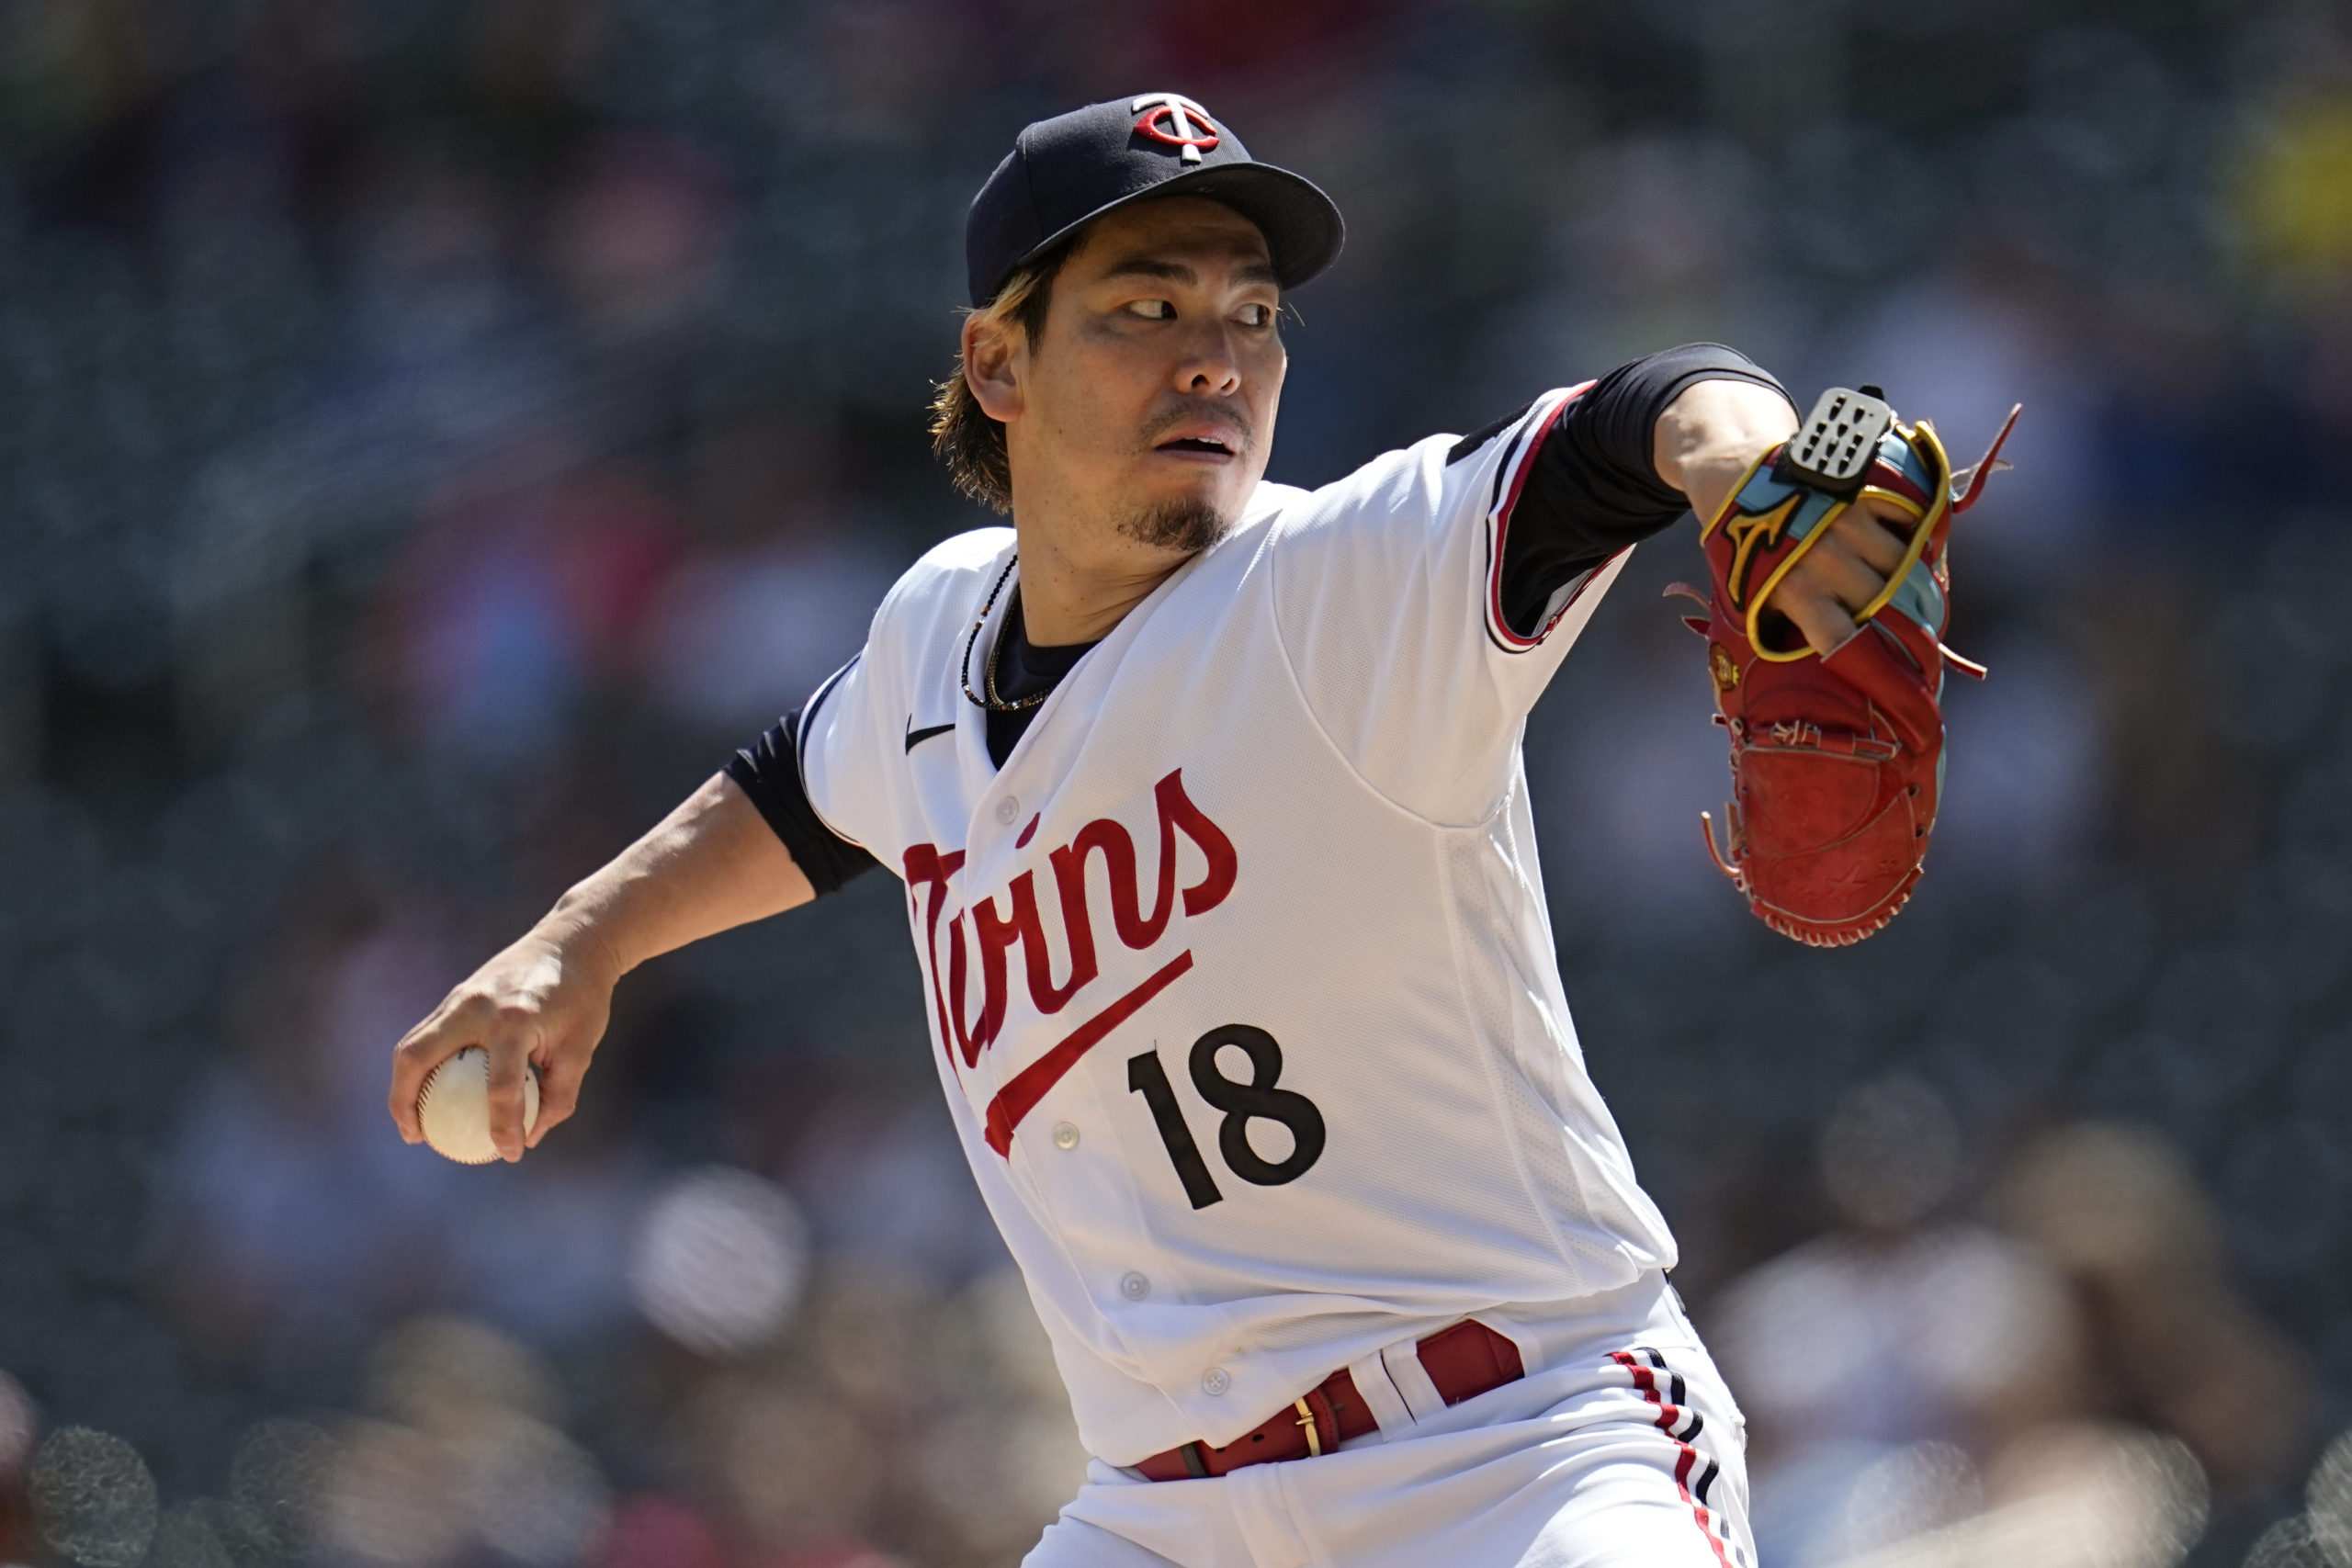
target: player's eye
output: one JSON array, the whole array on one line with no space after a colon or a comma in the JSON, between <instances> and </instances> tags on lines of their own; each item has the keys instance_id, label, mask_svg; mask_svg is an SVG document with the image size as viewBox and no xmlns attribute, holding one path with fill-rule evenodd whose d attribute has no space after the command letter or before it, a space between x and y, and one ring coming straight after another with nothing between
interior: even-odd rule
<instances>
[{"instance_id":1,"label":"player's eye","mask_svg":"<svg viewBox=\"0 0 2352 1568\"><path fill-rule=\"evenodd\" d=\"M1252 303L1242 307L1241 317L1242 325L1253 328L1261 328L1272 325L1273 319L1273 308L1262 303Z\"/></svg>"},{"instance_id":2,"label":"player's eye","mask_svg":"<svg viewBox=\"0 0 2352 1568\"><path fill-rule=\"evenodd\" d=\"M1175 310L1171 302L1161 299L1146 299L1134 302L1125 307L1130 312L1148 320L1172 320L1175 316Z\"/></svg>"}]
</instances>

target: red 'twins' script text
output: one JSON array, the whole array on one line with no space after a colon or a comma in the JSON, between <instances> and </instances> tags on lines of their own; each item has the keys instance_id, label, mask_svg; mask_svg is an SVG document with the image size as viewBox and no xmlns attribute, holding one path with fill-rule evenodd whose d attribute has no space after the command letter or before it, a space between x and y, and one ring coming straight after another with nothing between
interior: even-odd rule
<instances>
[{"instance_id":1,"label":"red 'twins' script text","mask_svg":"<svg viewBox=\"0 0 2352 1568\"><path fill-rule=\"evenodd\" d=\"M1022 871L1002 891L1008 908L993 896L981 899L967 911L960 910L946 920L947 955L943 987L939 936L950 883L965 863L966 853L925 844L909 848L904 856L905 881L922 915L924 960L944 1043L969 1068L998 1037L1007 1014L1009 953L1019 946L1030 999L1040 1015L1058 1014L1101 975L1091 902L1090 861L1100 854L1112 928L1126 948L1141 951L1153 946L1168 930L1178 895L1179 834L1191 842L1206 863L1201 878L1180 890L1186 917L1202 914L1222 903L1235 887L1238 862L1232 840L1190 799L1183 789L1180 768L1155 785L1159 843L1155 896L1148 914L1143 908L1136 847L1126 827L1113 818L1095 818L1049 854L1069 974L1056 984L1033 870ZM978 949L981 998L977 1021L967 1018L968 951Z\"/></svg>"}]
</instances>

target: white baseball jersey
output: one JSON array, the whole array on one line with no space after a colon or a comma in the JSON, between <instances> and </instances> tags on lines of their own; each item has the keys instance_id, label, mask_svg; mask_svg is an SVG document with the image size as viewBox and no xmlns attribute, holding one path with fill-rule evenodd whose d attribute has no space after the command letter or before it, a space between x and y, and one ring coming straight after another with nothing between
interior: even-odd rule
<instances>
[{"instance_id":1,"label":"white baseball jersey","mask_svg":"<svg viewBox=\"0 0 2352 1568\"><path fill-rule=\"evenodd\" d=\"M941 1073L970 1164L1046 1323L1088 1448L1116 1466L1195 1438L1224 1445L1340 1369L1472 1314L1519 1340L1531 1369L1544 1358L1526 1323L1674 1262L1673 1245L1585 1070L1556 969L1520 754L1524 718L1623 560L1560 591L1538 636L1515 635L1498 611L1504 530L1536 444L1572 391L1557 391L1481 447L1449 464L1449 436L1430 437L1315 492L1263 483L1231 535L1174 572L1060 681L1001 771L989 757L985 713L970 701L1018 581L1011 530L981 529L934 547L887 595L861 657L810 699L799 730L803 783L825 824L904 876ZM975 641L975 618L1012 568Z\"/></svg>"}]
</instances>

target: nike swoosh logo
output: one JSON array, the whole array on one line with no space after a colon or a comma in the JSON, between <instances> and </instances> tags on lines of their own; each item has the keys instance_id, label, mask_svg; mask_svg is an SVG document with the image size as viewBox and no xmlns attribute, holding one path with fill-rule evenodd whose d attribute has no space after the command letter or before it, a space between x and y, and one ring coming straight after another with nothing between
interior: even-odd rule
<instances>
[{"instance_id":1,"label":"nike swoosh logo","mask_svg":"<svg viewBox=\"0 0 2352 1568\"><path fill-rule=\"evenodd\" d=\"M910 715L905 738L905 750L910 753L919 744L927 739L953 731L956 726L951 723L917 729L913 728Z\"/></svg>"}]
</instances>

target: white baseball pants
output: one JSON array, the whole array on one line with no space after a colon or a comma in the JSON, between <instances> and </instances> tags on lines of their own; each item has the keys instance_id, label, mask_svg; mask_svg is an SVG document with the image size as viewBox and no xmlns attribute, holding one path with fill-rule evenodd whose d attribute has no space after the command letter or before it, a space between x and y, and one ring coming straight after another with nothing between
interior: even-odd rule
<instances>
[{"instance_id":1,"label":"white baseball pants","mask_svg":"<svg viewBox=\"0 0 2352 1568\"><path fill-rule=\"evenodd\" d=\"M1671 1292L1662 1291L1645 1323L1616 1325L1522 1379L1399 1430L1365 1435L1326 1456L1243 1468L1219 1478L1151 1483L1097 1461L1080 1491L1024 1561L1023 1568L1757 1568L1748 1526L1742 1416Z\"/></svg>"}]
</instances>

